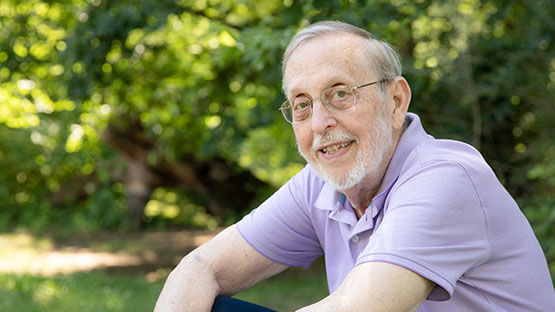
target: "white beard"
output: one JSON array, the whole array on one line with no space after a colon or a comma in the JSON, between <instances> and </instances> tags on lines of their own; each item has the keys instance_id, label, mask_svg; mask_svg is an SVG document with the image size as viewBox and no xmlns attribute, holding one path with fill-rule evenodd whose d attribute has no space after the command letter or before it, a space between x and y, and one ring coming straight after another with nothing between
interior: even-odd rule
<instances>
[{"instance_id":1,"label":"white beard","mask_svg":"<svg viewBox=\"0 0 555 312\"><path fill-rule=\"evenodd\" d=\"M392 146L393 138L393 131L390 119L380 114L376 119L374 131L366 136L362 142L359 138L354 138L351 134L343 132L326 133L325 136L315 138L312 145L311 151L313 158L317 160L318 146L322 146L322 142L329 142L355 139L355 143L359 145L358 153L357 153L354 166L344 175L337 175L333 176L330 171L325 168L320 161L311 161L305 156L299 148L299 152L304 159L310 164L316 175L322 179L336 190L341 192L349 189L357 185L366 177L370 174L377 171L385 155Z\"/></svg>"}]
</instances>

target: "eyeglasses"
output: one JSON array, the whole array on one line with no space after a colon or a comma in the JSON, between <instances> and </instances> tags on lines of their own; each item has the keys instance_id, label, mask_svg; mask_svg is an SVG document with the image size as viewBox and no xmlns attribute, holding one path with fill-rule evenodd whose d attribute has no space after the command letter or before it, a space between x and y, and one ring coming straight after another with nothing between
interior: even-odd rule
<instances>
[{"instance_id":1,"label":"eyeglasses","mask_svg":"<svg viewBox=\"0 0 555 312\"><path fill-rule=\"evenodd\" d=\"M389 79L384 79L377 81L353 87L341 86L336 86L323 90L319 98L326 108L333 112L346 110L356 105L356 95L355 90L376 84L389 81ZM290 123L296 123L304 121L310 118L313 110L313 98L303 95L295 98L292 102L286 101L281 105L280 109L285 119Z\"/></svg>"}]
</instances>

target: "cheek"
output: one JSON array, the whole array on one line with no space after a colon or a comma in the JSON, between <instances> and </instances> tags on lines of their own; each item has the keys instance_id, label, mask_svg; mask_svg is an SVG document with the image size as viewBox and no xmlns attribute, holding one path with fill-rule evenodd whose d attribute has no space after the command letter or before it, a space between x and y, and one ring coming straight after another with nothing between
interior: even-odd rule
<instances>
[{"instance_id":1,"label":"cheek","mask_svg":"<svg viewBox=\"0 0 555 312\"><path fill-rule=\"evenodd\" d=\"M305 131L305 129L297 128L299 127L294 127L294 132L297 143L300 150L304 153L308 155L309 152L312 145L312 136L310 132L311 131Z\"/></svg>"}]
</instances>

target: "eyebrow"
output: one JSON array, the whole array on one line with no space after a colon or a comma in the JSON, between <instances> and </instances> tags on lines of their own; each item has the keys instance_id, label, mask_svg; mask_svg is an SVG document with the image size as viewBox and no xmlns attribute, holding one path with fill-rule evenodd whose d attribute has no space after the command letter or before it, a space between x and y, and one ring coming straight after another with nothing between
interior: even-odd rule
<instances>
[{"instance_id":1,"label":"eyebrow","mask_svg":"<svg viewBox=\"0 0 555 312\"><path fill-rule=\"evenodd\" d=\"M326 89L340 85L349 85L344 82L346 78L337 76L331 76L330 78L326 79L325 83L326 87L322 88L320 92ZM291 89L292 92L287 92L290 94L295 96L290 97L293 98L291 99L296 98L300 96L306 96L310 98L313 98L305 92L296 91L300 88L295 88ZM287 95L286 93L286 97L288 97Z\"/></svg>"}]
</instances>

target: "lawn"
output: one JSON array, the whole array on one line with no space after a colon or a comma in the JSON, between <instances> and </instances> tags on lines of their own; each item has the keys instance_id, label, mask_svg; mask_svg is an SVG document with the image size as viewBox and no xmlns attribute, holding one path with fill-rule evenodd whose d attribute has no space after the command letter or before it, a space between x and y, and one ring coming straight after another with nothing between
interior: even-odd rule
<instances>
[{"instance_id":1,"label":"lawn","mask_svg":"<svg viewBox=\"0 0 555 312\"><path fill-rule=\"evenodd\" d=\"M39 311L131 311L135 312L144 311L152 311L156 300L163 284L163 279L151 282L146 275L109 274L98 272L82 272L65 275L59 275L48 277L35 276L27 274L0 274L0 311L22 312ZM315 270L293 269L257 285L237 295L236 297L263 305L279 311L290 311L318 300L325 296L327 292L325 276Z\"/></svg>"},{"instance_id":2,"label":"lawn","mask_svg":"<svg viewBox=\"0 0 555 312\"><path fill-rule=\"evenodd\" d=\"M215 233L195 232L177 232L173 233L161 232L138 235L107 234L90 237L74 237L70 240L60 241L47 236L37 236L25 232L0 234L0 311L20 312L41 311L152 311L165 279L175 261L196 245ZM274 277L240 293L235 297L272 308L278 311L290 311L319 300L328 294L323 259L318 259L310 269L292 268L279 275Z\"/></svg>"},{"instance_id":3,"label":"lawn","mask_svg":"<svg viewBox=\"0 0 555 312\"><path fill-rule=\"evenodd\" d=\"M126 276L118 275L112 276L101 273L88 272L46 277L28 275L6 274L0 275L0 311L24 312L37 311L138 311L152 311L158 294L162 286L162 282L149 283L143 276Z\"/></svg>"},{"instance_id":4,"label":"lawn","mask_svg":"<svg viewBox=\"0 0 555 312\"><path fill-rule=\"evenodd\" d=\"M310 269L306 270L301 268L292 268L283 273L242 292L234 297L252 302L280 311L291 311L319 300L328 295L327 283L324 270L323 260L317 260Z\"/></svg>"}]
</instances>

